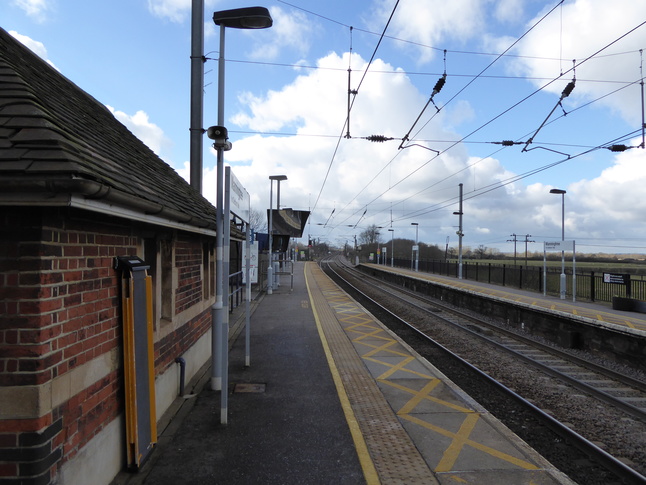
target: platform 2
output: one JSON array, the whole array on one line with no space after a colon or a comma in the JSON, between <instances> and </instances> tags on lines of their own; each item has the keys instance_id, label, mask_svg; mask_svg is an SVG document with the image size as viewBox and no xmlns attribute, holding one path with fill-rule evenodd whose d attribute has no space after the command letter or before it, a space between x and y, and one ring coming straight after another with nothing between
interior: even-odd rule
<instances>
[{"instance_id":1,"label":"platform 2","mask_svg":"<svg viewBox=\"0 0 646 485\"><path fill-rule=\"evenodd\" d=\"M646 314L612 309L610 305L578 300L564 299L531 291L499 286L465 279L460 279L453 277L415 271L407 269L373 264L361 264L366 267L372 267L378 270L402 274L413 278L417 278L462 290L481 294L493 299L499 299L508 301L518 305L539 308L545 311L563 314L591 323L611 327L646 337Z\"/></svg>"},{"instance_id":2,"label":"platform 2","mask_svg":"<svg viewBox=\"0 0 646 485\"><path fill-rule=\"evenodd\" d=\"M229 420L226 426L220 425L219 392L208 389L208 373L196 384L194 396L161 435L158 448L139 474L121 478L120 484L361 484L531 484L540 485L573 483L399 339L341 290L313 263L296 263L293 289L284 285L259 300L251 319L251 367L244 367L244 335L234 342L230 358Z\"/></svg>"}]
</instances>

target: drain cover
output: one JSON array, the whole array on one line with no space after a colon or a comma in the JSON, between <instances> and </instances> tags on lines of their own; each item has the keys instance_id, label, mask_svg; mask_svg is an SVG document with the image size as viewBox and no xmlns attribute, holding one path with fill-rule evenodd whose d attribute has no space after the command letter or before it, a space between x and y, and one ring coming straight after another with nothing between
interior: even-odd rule
<instances>
[{"instance_id":1,"label":"drain cover","mask_svg":"<svg viewBox=\"0 0 646 485\"><path fill-rule=\"evenodd\" d=\"M237 383L234 387L234 393L264 393L266 385L263 383Z\"/></svg>"}]
</instances>

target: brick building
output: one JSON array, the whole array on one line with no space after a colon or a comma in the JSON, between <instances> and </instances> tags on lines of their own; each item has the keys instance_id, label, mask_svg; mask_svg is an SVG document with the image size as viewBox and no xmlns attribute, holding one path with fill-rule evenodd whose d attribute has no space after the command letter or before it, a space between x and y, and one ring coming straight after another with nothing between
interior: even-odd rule
<instances>
[{"instance_id":1,"label":"brick building","mask_svg":"<svg viewBox=\"0 0 646 485\"><path fill-rule=\"evenodd\" d=\"M186 379L190 379L211 355L211 306L214 302L215 208L114 118L110 111L0 29L0 484L95 484L108 483L125 465L123 335L119 272L114 269L115 256L140 256L150 267L152 294L156 420L162 415L179 393L178 356L186 360Z\"/></svg>"}]
</instances>

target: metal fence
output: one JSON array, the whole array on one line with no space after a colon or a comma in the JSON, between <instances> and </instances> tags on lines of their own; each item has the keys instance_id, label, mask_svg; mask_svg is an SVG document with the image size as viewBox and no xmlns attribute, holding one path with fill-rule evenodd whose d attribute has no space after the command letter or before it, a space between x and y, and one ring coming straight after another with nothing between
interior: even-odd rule
<instances>
[{"instance_id":1,"label":"metal fence","mask_svg":"<svg viewBox=\"0 0 646 485\"><path fill-rule=\"evenodd\" d=\"M525 266L475 262L463 262L462 269L462 279L539 292L543 293L543 281L545 277L546 294L560 296L560 280L561 268L548 267L545 275L543 266ZM642 301L646 300L646 282L641 275L632 275L629 288L627 285L604 282L603 273L576 271L576 299L611 303L613 297L629 297ZM433 260L419 260L419 271L448 276L459 277L459 264L455 261ZM566 268L566 296L571 299L573 288L573 276L570 268ZM410 269L411 264L410 259L394 259L394 266Z\"/></svg>"}]
</instances>

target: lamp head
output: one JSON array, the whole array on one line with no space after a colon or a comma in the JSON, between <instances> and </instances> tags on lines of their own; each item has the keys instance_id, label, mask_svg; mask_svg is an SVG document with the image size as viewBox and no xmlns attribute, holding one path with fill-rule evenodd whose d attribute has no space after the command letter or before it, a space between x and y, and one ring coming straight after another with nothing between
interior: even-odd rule
<instances>
[{"instance_id":1,"label":"lamp head","mask_svg":"<svg viewBox=\"0 0 646 485\"><path fill-rule=\"evenodd\" d=\"M213 17L214 24L224 27L242 29L262 29L272 27L273 21L267 8L263 7L247 7L243 8L233 9L214 12Z\"/></svg>"},{"instance_id":2,"label":"lamp head","mask_svg":"<svg viewBox=\"0 0 646 485\"><path fill-rule=\"evenodd\" d=\"M558 189L551 189L550 192L552 194L565 194L567 193L566 190Z\"/></svg>"}]
</instances>

